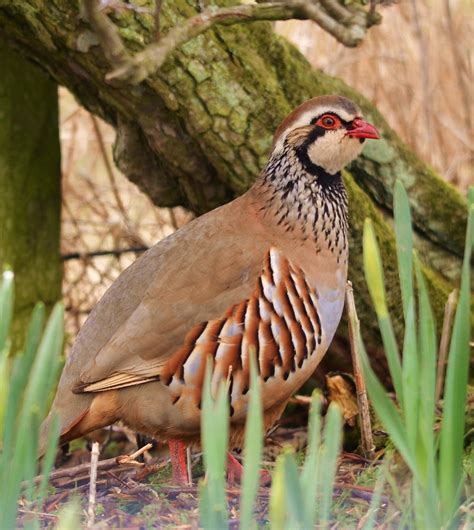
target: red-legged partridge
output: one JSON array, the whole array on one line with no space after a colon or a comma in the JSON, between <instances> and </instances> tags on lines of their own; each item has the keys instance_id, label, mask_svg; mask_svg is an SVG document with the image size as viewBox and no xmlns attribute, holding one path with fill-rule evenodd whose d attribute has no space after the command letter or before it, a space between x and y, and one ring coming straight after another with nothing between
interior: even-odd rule
<instances>
[{"instance_id":1,"label":"red-legged partridge","mask_svg":"<svg viewBox=\"0 0 474 530\"><path fill-rule=\"evenodd\" d=\"M160 439L188 444L199 440L202 386L208 355L213 358L212 386L230 376L231 445L238 445L243 437L248 397L250 354L255 352L259 372L266 429L280 417L291 395L310 377L328 348L338 325L343 307L348 258L346 195L340 171L361 152L365 138L379 138L376 129L362 119L360 109L348 99L338 96L326 96L310 99L290 114L278 127L268 163L250 190L235 200L199 218L155 245L119 276L94 309L79 334L64 368L52 409L60 415L62 441L70 440L120 419L135 430Z\"/></svg>"}]
</instances>

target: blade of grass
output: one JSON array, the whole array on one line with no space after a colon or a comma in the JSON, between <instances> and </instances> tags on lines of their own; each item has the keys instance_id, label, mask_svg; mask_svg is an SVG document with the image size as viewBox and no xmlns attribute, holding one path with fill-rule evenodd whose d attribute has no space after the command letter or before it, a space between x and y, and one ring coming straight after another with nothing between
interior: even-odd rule
<instances>
[{"instance_id":1,"label":"blade of grass","mask_svg":"<svg viewBox=\"0 0 474 530\"><path fill-rule=\"evenodd\" d=\"M363 239L363 254L364 268L366 280L369 290L377 315L380 329L382 336L390 372L398 400L403 400L401 363L396 340L386 302L386 297L383 276L383 269L378 246L374 230L373 225L370 219L366 219L364 226Z\"/></svg>"},{"instance_id":2,"label":"blade of grass","mask_svg":"<svg viewBox=\"0 0 474 530\"><path fill-rule=\"evenodd\" d=\"M366 384L372 405L385 428L389 434L393 443L402 456L414 475L417 476L417 471L416 460L406 436L406 431L399 413L393 403L388 396L385 389L376 376L370 365L368 357L361 339L359 336L362 366L366 380Z\"/></svg>"},{"instance_id":3,"label":"blade of grass","mask_svg":"<svg viewBox=\"0 0 474 530\"><path fill-rule=\"evenodd\" d=\"M25 391L25 398L24 407L29 410L36 406L41 415L45 414L47 406L47 394L45 397L45 383L49 385L57 373L60 365L60 353L62 349L63 339L63 332L64 310L62 303L57 303L54 307L45 330L32 366L32 376L29 380L28 385ZM49 394L50 388L47 389Z\"/></svg>"},{"instance_id":4,"label":"blade of grass","mask_svg":"<svg viewBox=\"0 0 474 530\"><path fill-rule=\"evenodd\" d=\"M288 515L288 521L287 528L292 529L304 529L309 527L309 526L305 518L305 513L301 487L298 472L298 468L295 459L293 451L291 448L286 448L283 453L284 463L284 477L286 504Z\"/></svg>"},{"instance_id":5,"label":"blade of grass","mask_svg":"<svg viewBox=\"0 0 474 530\"><path fill-rule=\"evenodd\" d=\"M317 499L320 489L318 470L321 439L321 418L320 414L321 408L321 397L317 391L313 392L309 417L308 434L306 456L300 479L303 498L304 509L306 514L306 519L309 527L313 528L315 524L317 516Z\"/></svg>"},{"instance_id":6,"label":"blade of grass","mask_svg":"<svg viewBox=\"0 0 474 530\"><path fill-rule=\"evenodd\" d=\"M206 471L206 477L201 486L201 492L200 505L203 528L223 528L227 526L228 515L225 488L225 464L227 451L228 437L229 408L228 401L228 385L221 381L218 386L216 399L214 400L211 393L212 359L208 358L203 390L203 407L201 417L201 434L203 450L204 463Z\"/></svg>"},{"instance_id":7,"label":"blade of grass","mask_svg":"<svg viewBox=\"0 0 474 530\"><path fill-rule=\"evenodd\" d=\"M25 446L24 455L21 464L21 472L24 480L28 483L23 493L24 496L28 502L32 502L34 497L35 485L34 480L29 480L37 475L38 463L37 459L38 449L38 443L37 436L32 436L27 443L24 443L24 438L18 441L17 445L20 447ZM29 422L30 432L38 433L41 423L37 409L32 411ZM20 431L20 436L22 435L22 431Z\"/></svg>"},{"instance_id":8,"label":"blade of grass","mask_svg":"<svg viewBox=\"0 0 474 530\"><path fill-rule=\"evenodd\" d=\"M474 233L474 188L470 188L469 193L469 213L464 260L458 306L456 311L447 367L444 400L444 411L440 433L440 447L439 478L442 514L444 521L449 520L456 510L459 503L459 487L462 476L462 461L465 423L464 419L467 390L469 360L470 308L470 282L471 268L470 263L473 245Z\"/></svg>"},{"instance_id":9,"label":"blade of grass","mask_svg":"<svg viewBox=\"0 0 474 530\"><path fill-rule=\"evenodd\" d=\"M318 481L321 485L320 518L319 517L320 527L323 529L328 527L330 519L330 511L337 468L337 460L340 452L342 428L342 415L339 406L334 403L330 403L326 417L326 422L323 435L323 444L319 461L319 477Z\"/></svg>"},{"instance_id":10,"label":"blade of grass","mask_svg":"<svg viewBox=\"0 0 474 530\"><path fill-rule=\"evenodd\" d=\"M407 193L402 183L397 179L394 189L394 214L396 241L397 257L401 290L405 321L406 325L408 321L408 312L413 300L413 265L412 263L413 239L411 215Z\"/></svg>"},{"instance_id":11,"label":"blade of grass","mask_svg":"<svg viewBox=\"0 0 474 530\"><path fill-rule=\"evenodd\" d=\"M2 273L2 281L0 285L0 351L3 351L6 345L7 338L13 313L14 281L14 276L12 272L7 270Z\"/></svg>"},{"instance_id":12,"label":"blade of grass","mask_svg":"<svg viewBox=\"0 0 474 530\"><path fill-rule=\"evenodd\" d=\"M4 427L5 422L4 419L8 410L7 405L8 397L10 388L9 387L9 371L8 352L6 348L4 350L0 350L0 440L3 441ZM1 462L2 460L0 455L0 475L2 466ZM3 442L1 446L3 450Z\"/></svg>"},{"instance_id":13,"label":"blade of grass","mask_svg":"<svg viewBox=\"0 0 474 530\"><path fill-rule=\"evenodd\" d=\"M68 502L64 508L60 511L59 516L59 521L56 527L56 530L76 530L81 528L81 507L80 503L78 499L73 499L72 501Z\"/></svg>"},{"instance_id":14,"label":"blade of grass","mask_svg":"<svg viewBox=\"0 0 474 530\"><path fill-rule=\"evenodd\" d=\"M259 485L261 456L263 448L263 421L259 381L257 371L255 351L250 353L250 384L248 413L246 423L244 453L244 468L243 472L240 514L240 524L241 528L250 529L255 526L255 521L253 518L253 512L255 500Z\"/></svg>"},{"instance_id":15,"label":"blade of grass","mask_svg":"<svg viewBox=\"0 0 474 530\"><path fill-rule=\"evenodd\" d=\"M383 466L382 468L384 472L384 478L386 482L390 489L390 495L391 503L393 503L395 510L398 510L400 512L409 512L410 508L407 504L405 498L403 498L403 492L401 487L393 473L390 470L394 449L389 449L388 454L385 458L386 466L387 467ZM401 527L402 528L410 528L410 526L406 527ZM398 527L400 527L400 523Z\"/></svg>"},{"instance_id":16,"label":"blade of grass","mask_svg":"<svg viewBox=\"0 0 474 530\"><path fill-rule=\"evenodd\" d=\"M418 355L417 333L414 303L410 301L407 308L407 315L404 339L402 373L403 399L401 402L406 428L407 440L410 445L412 453L415 454L417 446L418 430L420 391L420 386L419 382L420 374L420 369Z\"/></svg>"},{"instance_id":17,"label":"blade of grass","mask_svg":"<svg viewBox=\"0 0 474 530\"><path fill-rule=\"evenodd\" d=\"M38 451L38 434L42 419L47 414L48 398L58 376L63 339L63 332L64 312L62 303L57 303L53 309L33 363L30 377L24 393L24 397L19 417L17 440L16 444L20 446L28 442L28 449L23 460L23 466L22 479L28 481L36 475L37 467L36 462ZM26 492L32 501L33 491L30 487ZM28 438L28 433L35 432L35 435Z\"/></svg>"},{"instance_id":18,"label":"blade of grass","mask_svg":"<svg viewBox=\"0 0 474 530\"><path fill-rule=\"evenodd\" d=\"M199 503L200 525L205 529L210 529L214 528L215 521L215 517L213 513L211 500L210 497L209 485L209 481L208 477L204 477L199 483Z\"/></svg>"},{"instance_id":19,"label":"blade of grass","mask_svg":"<svg viewBox=\"0 0 474 530\"><path fill-rule=\"evenodd\" d=\"M52 470L54 463L60 432L60 423L59 416L55 415L50 423L45 455L43 459L41 472L42 480L37 488L34 501L39 509L47 493L48 479Z\"/></svg>"},{"instance_id":20,"label":"blade of grass","mask_svg":"<svg viewBox=\"0 0 474 530\"><path fill-rule=\"evenodd\" d=\"M287 503L285 477L285 458L282 452L277 458L272 480L272 485L270 494L269 509L270 528L273 530L285 530L287 519Z\"/></svg>"},{"instance_id":21,"label":"blade of grass","mask_svg":"<svg viewBox=\"0 0 474 530\"><path fill-rule=\"evenodd\" d=\"M28 330L23 353L16 355L13 361L13 366L11 372L11 382L6 413L5 417L3 447L5 458L9 459L15 443L14 439L15 425L18 419L20 405L22 395L27 384L33 362L41 337L41 332L43 327L45 315L45 309L43 304L39 303L34 308Z\"/></svg>"},{"instance_id":22,"label":"blade of grass","mask_svg":"<svg viewBox=\"0 0 474 530\"><path fill-rule=\"evenodd\" d=\"M361 530L371 530L375 527L377 513L380 508L380 503L385 484L385 475L389 465L385 462L380 468L378 472L375 486L374 490L368 510L365 516L365 521L363 526Z\"/></svg>"},{"instance_id":23,"label":"blade of grass","mask_svg":"<svg viewBox=\"0 0 474 530\"><path fill-rule=\"evenodd\" d=\"M436 356L437 350L435 323L428 295L427 287L423 275L419 260L416 256L415 267L419 297L419 331L420 375L419 381L420 389L420 395L424 397L419 402L420 411L419 418L420 440L419 451L424 450L425 454L418 459L421 478L424 482L424 487L429 489L427 493L427 499L435 504L427 510L431 513L436 513L436 501L438 497L435 478L435 448L436 442L433 428L435 417Z\"/></svg>"},{"instance_id":24,"label":"blade of grass","mask_svg":"<svg viewBox=\"0 0 474 530\"><path fill-rule=\"evenodd\" d=\"M402 183L397 179L394 189L394 218L396 241L397 258L405 324L405 331L403 351L402 376L402 384L403 396L397 396L399 402L403 409L403 413L406 424L408 439L413 453L415 453L417 446L418 425L419 381L419 368L417 341L417 329L415 315L413 280L413 237L410 207L407 194Z\"/></svg>"},{"instance_id":25,"label":"blade of grass","mask_svg":"<svg viewBox=\"0 0 474 530\"><path fill-rule=\"evenodd\" d=\"M17 459L18 419L20 406L30 373L33 359L38 345L44 314L44 308L37 306L33 312L28 334L24 353L15 356L12 367L6 413L4 420L4 430L2 444L3 451L0 455L0 477L12 477L14 473L19 473L18 468L13 469L13 464ZM9 504L8 497L14 493L11 481L0 480L0 499L5 499L5 505ZM12 506L5 507L1 510L6 518L10 516L10 520L14 517L11 513ZM31 431L30 436L35 436L31 425ZM13 503L14 494L10 499ZM26 476L23 469L22 474ZM0 500L0 508L2 503Z\"/></svg>"},{"instance_id":26,"label":"blade of grass","mask_svg":"<svg viewBox=\"0 0 474 530\"><path fill-rule=\"evenodd\" d=\"M53 310L32 365L26 388L23 393L22 404L15 425L14 444L9 459L2 468L2 474L0 486L0 528L14 528L17 510L17 500L19 496L22 480L30 481L36 473L36 460L39 425L45 414L47 401L54 380L51 374L57 373L59 365L59 355L62 347L63 327L63 311L62 304L57 304ZM27 499L32 497L32 488L27 489Z\"/></svg>"}]
</instances>

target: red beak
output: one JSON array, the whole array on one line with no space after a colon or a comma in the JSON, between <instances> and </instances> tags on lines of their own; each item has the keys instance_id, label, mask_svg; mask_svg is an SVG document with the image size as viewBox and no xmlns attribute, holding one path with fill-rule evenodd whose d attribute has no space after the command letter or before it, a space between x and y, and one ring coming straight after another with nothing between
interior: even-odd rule
<instances>
[{"instance_id":1,"label":"red beak","mask_svg":"<svg viewBox=\"0 0 474 530\"><path fill-rule=\"evenodd\" d=\"M365 121L360 118L355 118L352 123L353 128L348 131L346 135L357 138L380 139L380 136L376 128L371 124Z\"/></svg>"}]
</instances>

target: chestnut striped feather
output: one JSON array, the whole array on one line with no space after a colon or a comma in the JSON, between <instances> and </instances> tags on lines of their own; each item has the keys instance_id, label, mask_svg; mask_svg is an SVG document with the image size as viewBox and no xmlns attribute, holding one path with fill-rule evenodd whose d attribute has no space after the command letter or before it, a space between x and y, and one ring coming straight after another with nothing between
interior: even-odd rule
<instances>
[{"instance_id":1,"label":"chestnut striped feather","mask_svg":"<svg viewBox=\"0 0 474 530\"><path fill-rule=\"evenodd\" d=\"M250 381L250 355L254 352L261 378L264 383L277 376L287 381L291 374L301 369L305 360L314 354L317 343L321 343L321 326L317 306L317 293L309 286L301 269L293 267L288 259L276 248L271 248L265 255L262 272L250 297L229 308L224 317L194 326L189 332L183 345L171 358L163 370L160 378L164 382L177 379L182 380L181 391L191 397L196 406L200 403L206 360L210 356L213 360L212 387L229 377L231 381L230 396L231 407L248 392Z\"/></svg>"}]
</instances>

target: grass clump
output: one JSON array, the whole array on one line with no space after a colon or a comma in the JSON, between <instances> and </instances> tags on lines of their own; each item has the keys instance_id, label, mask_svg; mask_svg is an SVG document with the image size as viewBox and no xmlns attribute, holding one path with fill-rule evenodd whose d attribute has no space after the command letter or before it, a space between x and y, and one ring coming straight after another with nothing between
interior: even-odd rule
<instances>
[{"instance_id":1,"label":"grass clump","mask_svg":"<svg viewBox=\"0 0 474 530\"><path fill-rule=\"evenodd\" d=\"M321 435L321 401L315 393L313 397L310 414L308 444L305 460L300 473L298 468L297 455L287 447L278 458L272 480L269 511L270 527L276 529L312 528L316 523L321 528L327 528L330 520L330 510L342 433L342 417L339 407L334 404L330 405L324 430ZM229 519L225 489L225 463L226 459L229 421L228 384L221 383L213 400L211 390L210 366L208 366L204 388L202 427L203 452L206 474L200 485L200 509L201 523L205 529L227 528ZM252 529L258 526L253 513L259 486L261 459L263 447L263 423L260 388L254 354L251 358L251 380L244 446L244 466L240 499L240 529Z\"/></svg>"},{"instance_id":2,"label":"grass clump","mask_svg":"<svg viewBox=\"0 0 474 530\"><path fill-rule=\"evenodd\" d=\"M59 434L59 422L56 420L51 423L45 455L41 467L41 478L39 482L33 480L38 470L37 461L40 424L46 415L51 394L56 384L61 364L61 355L63 340L63 304L56 304L44 329L45 307L38 303L33 312L24 347L15 356L11 356L11 343L9 332L13 311L14 285L13 272L5 271L1 279L0 288L0 528L5 529L15 528L18 509L18 500L22 494L28 508L39 507L47 494L48 478L53 465Z\"/></svg>"},{"instance_id":3,"label":"grass clump","mask_svg":"<svg viewBox=\"0 0 474 530\"><path fill-rule=\"evenodd\" d=\"M372 369L360 337L358 337L369 396L376 412L411 473L409 504L404 506L403 513L406 524L412 528L447 528L456 526L462 509L462 496L466 484L463 461L465 419L469 358L470 299L470 264L474 233L474 189L469 193L469 218L459 300L450 344L443 405L443 415L439 432L435 427L436 399L436 370L438 347L435 324L420 260L414 250L410 210L406 193L402 185L397 181L394 194L395 229L397 238L397 253L405 326L402 361L387 308L383 279L383 269L375 236L371 223L368 219L364 228L364 261L367 282L377 315L399 409L391 400Z\"/></svg>"}]
</instances>

